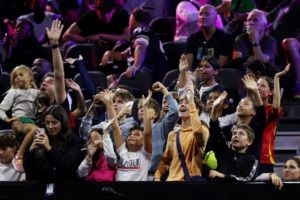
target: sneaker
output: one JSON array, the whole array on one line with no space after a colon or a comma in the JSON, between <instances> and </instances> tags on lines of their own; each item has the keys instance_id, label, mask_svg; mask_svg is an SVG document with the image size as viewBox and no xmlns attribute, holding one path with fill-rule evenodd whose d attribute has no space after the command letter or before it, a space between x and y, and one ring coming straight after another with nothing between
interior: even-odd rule
<instances>
[{"instance_id":1,"label":"sneaker","mask_svg":"<svg viewBox=\"0 0 300 200\"><path fill-rule=\"evenodd\" d=\"M23 156L20 156L16 155L13 160L12 163L16 171L21 172L19 173L24 173L23 162Z\"/></svg>"}]
</instances>

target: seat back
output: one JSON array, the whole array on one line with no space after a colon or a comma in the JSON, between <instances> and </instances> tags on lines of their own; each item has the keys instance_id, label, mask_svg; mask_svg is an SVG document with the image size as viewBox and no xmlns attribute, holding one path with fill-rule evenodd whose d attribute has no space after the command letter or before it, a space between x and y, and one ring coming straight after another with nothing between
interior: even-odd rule
<instances>
[{"instance_id":1,"label":"seat back","mask_svg":"<svg viewBox=\"0 0 300 200\"><path fill-rule=\"evenodd\" d=\"M152 74L148 72L139 72L141 71L137 72L134 78L129 78L122 74L119 79L118 86L124 86L137 98L141 97L143 94L146 95L147 95L148 91L152 86L152 80L153 82Z\"/></svg>"},{"instance_id":2,"label":"seat back","mask_svg":"<svg viewBox=\"0 0 300 200\"><path fill-rule=\"evenodd\" d=\"M186 47L186 43L184 42L167 42L163 44L163 46L164 50L167 57L167 61L168 71L175 69L178 69L179 63L179 62L181 55L185 53Z\"/></svg>"},{"instance_id":3,"label":"seat back","mask_svg":"<svg viewBox=\"0 0 300 200\"><path fill-rule=\"evenodd\" d=\"M162 84L170 90L171 88L171 90L175 88L172 87L175 87L179 76L179 71L178 69L174 69L176 70L169 71L165 76L162 83L164 83Z\"/></svg>"},{"instance_id":4,"label":"seat back","mask_svg":"<svg viewBox=\"0 0 300 200\"><path fill-rule=\"evenodd\" d=\"M150 23L150 28L154 30L159 38L160 38L161 42L173 41L176 29L176 18L174 17L156 17L158 18L154 18Z\"/></svg>"},{"instance_id":5,"label":"seat back","mask_svg":"<svg viewBox=\"0 0 300 200\"><path fill-rule=\"evenodd\" d=\"M98 49L98 47L94 44L84 43L86 44L76 44L70 47L67 51L64 57L65 58L78 58L80 54L81 54L86 62L86 66L88 70L95 70L99 62Z\"/></svg>"}]
</instances>

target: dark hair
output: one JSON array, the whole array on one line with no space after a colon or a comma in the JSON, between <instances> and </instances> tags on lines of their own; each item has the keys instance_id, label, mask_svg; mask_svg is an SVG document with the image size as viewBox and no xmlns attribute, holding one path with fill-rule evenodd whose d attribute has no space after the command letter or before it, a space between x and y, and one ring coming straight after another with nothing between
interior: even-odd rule
<instances>
[{"instance_id":1,"label":"dark hair","mask_svg":"<svg viewBox=\"0 0 300 200\"><path fill-rule=\"evenodd\" d=\"M69 10L75 10L79 8L79 5L77 0L62 0L62 2L61 0L59 4L59 8L62 14L63 13L64 13Z\"/></svg>"},{"instance_id":2,"label":"dark hair","mask_svg":"<svg viewBox=\"0 0 300 200\"><path fill-rule=\"evenodd\" d=\"M300 156L294 156L290 158L286 161L291 160L295 161L298 167L300 168Z\"/></svg>"},{"instance_id":3,"label":"dark hair","mask_svg":"<svg viewBox=\"0 0 300 200\"><path fill-rule=\"evenodd\" d=\"M158 120L160 111L160 106L158 102L154 99L152 98L151 97L148 104L148 108L150 108L154 109L154 110L158 117L153 121L156 122ZM139 108L141 108L141 100L138 105Z\"/></svg>"},{"instance_id":4,"label":"dark hair","mask_svg":"<svg viewBox=\"0 0 300 200\"><path fill-rule=\"evenodd\" d=\"M143 127L137 126L135 126L129 129L129 133L128 136L132 131L137 130L144 132L142 131L144 131Z\"/></svg>"},{"instance_id":5,"label":"dark hair","mask_svg":"<svg viewBox=\"0 0 300 200\"><path fill-rule=\"evenodd\" d=\"M63 153L66 147L66 142L65 142L69 137L71 133L69 118L66 111L62 106L58 105L53 105L48 108L45 110L43 121L45 121L45 117L48 115L52 115L55 119L61 122L61 129L57 136L51 137L49 137L50 143L52 145L56 148L58 152Z\"/></svg>"},{"instance_id":6,"label":"dark hair","mask_svg":"<svg viewBox=\"0 0 300 200\"><path fill-rule=\"evenodd\" d=\"M0 149L6 149L4 148L9 147L14 148L14 147L18 148L18 144L17 140L14 135L12 131L10 130L4 130L0 132Z\"/></svg>"},{"instance_id":7,"label":"dark hair","mask_svg":"<svg viewBox=\"0 0 300 200\"><path fill-rule=\"evenodd\" d=\"M234 125L231 130L231 132L232 132L237 129L243 129L246 133L250 142L252 143L254 141L255 137L253 129L249 126L244 124L236 124L238 125Z\"/></svg>"},{"instance_id":8,"label":"dark hair","mask_svg":"<svg viewBox=\"0 0 300 200\"><path fill-rule=\"evenodd\" d=\"M271 92L273 93L274 85L274 81L271 77L265 76L260 76L259 79L264 79L267 83L269 87Z\"/></svg>"},{"instance_id":9,"label":"dark hair","mask_svg":"<svg viewBox=\"0 0 300 200\"><path fill-rule=\"evenodd\" d=\"M201 60L199 64L201 64L201 62L206 61L211 65L214 70L216 70L220 68L220 64L219 66L218 61L215 57L212 56L208 56L210 57L205 57Z\"/></svg>"},{"instance_id":10,"label":"dark hair","mask_svg":"<svg viewBox=\"0 0 300 200\"><path fill-rule=\"evenodd\" d=\"M151 19L152 19L151 14L150 12L142 8L138 7L134 9L131 13L135 20L139 22L140 23L147 25L150 23Z\"/></svg>"}]
</instances>

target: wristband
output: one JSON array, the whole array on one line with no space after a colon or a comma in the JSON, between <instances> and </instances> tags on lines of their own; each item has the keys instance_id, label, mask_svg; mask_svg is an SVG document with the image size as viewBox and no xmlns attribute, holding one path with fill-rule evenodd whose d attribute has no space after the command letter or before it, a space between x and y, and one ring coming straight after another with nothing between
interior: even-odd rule
<instances>
[{"instance_id":1,"label":"wristband","mask_svg":"<svg viewBox=\"0 0 300 200\"><path fill-rule=\"evenodd\" d=\"M55 49L59 47L59 45L57 44L50 44L52 45L48 45L53 49Z\"/></svg>"}]
</instances>

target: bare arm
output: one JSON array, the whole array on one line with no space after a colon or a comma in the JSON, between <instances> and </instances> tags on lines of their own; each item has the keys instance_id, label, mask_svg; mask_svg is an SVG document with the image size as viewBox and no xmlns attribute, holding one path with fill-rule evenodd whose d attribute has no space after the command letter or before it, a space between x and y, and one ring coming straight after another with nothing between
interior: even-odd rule
<instances>
[{"instance_id":1,"label":"bare arm","mask_svg":"<svg viewBox=\"0 0 300 200\"><path fill-rule=\"evenodd\" d=\"M189 69L191 69L193 67L193 63L194 57L192 53L187 53L186 56L188 64Z\"/></svg>"},{"instance_id":2,"label":"bare arm","mask_svg":"<svg viewBox=\"0 0 300 200\"><path fill-rule=\"evenodd\" d=\"M100 92L100 99L104 104L106 106L106 110L109 118L112 119L118 118L117 117L117 116L113 106L113 94L111 91L107 90ZM118 120L113 120L112 126L113 130L114 141L117 149L124 143L122 136L122 132L119 126Z\"/></svg>"},{"instance_id":3,"label":"bare arm","mask_svg":"<svg viewBox=\"0 0 300 200\"><path fill-rule=\"evenodd\" d=\"M66 42L72 40L76 42L84 42L86 41L86 37L84 37L80 35L81 31L78 25L74 22L66 31L63 36L63 42Z\"/></svg>"},{"instance_id":4,"label":"bare arm","mask_svg":"<svg viewBox=\"0 0 300 200\"><path fill-rule=\"evenodd\" d=\"M290 68L290 64L288 64L283 71L276 73L274 77L274 83L273 100L273 108L276 113L278 113L280 108L281 103L280 98L280 78L286 74L289 70Z\"/></svg>"},{"instance_id":5,"label":"bare arm","mask_svg":"<svg viewBox=\"0 0 300 200\"><path fill-rule=\"evenodd\" d=\"M55 98L57 103L60 104L66 99L66 93L65 86L64 71L62 57L60 53L60 51L58 47L54 48L52 48L53 66L54 70L54 76L55 94ZM54 20L52 23L51 29L46 28L48 38L49 38L51 46L52 45L58 45L59 41L59 37L60 37L63 26L59 20Z\"/></svg>"},{"instance_id":6,"label":"bare arm","mask_svg":"<svg viewBox=\"0 0 300 200\"><path fill-rule=\"evenodd\" d=\"M80 87L77 83L70 79L69 78L66 82L67 86L74 91L75 91L77 100L77 107L73 112L74 116L76 119L84 114L87 110L85 103L85 100Z\"/></svg>"},{"instance_id":7,"label":"bare arm","mask_svg":"<svg viewBox=\"0 0 300 200\"><path fill-rule=\"evenodd\" d=\"M179 63L179 73L180 71L179 78L179 82L178 87L181 88L185 86L187 82L187 77L186 72L189 68L188 57L184 54L182 54Z\"/></svg>"},{"instance_id":8,"label":"bare arm","mask_svg":"<svg viewBox=\"0 0 300 200\"><path fill-rule=\"evenodd\" d=\"M153 93L149 91L149 93L146 99L145 98L143 95L142 100L142 104L144 112L143 116L144 128L144 133L143 137L144 141L144 148L147 153L152 154L152 124L151 120L152 120L151 116L149 115L148 106L149 99L151 98L152 94Z\"/></svg>"}]
</instances>

